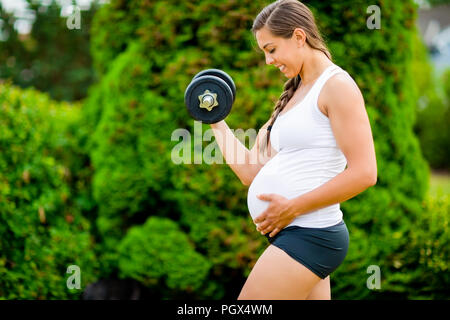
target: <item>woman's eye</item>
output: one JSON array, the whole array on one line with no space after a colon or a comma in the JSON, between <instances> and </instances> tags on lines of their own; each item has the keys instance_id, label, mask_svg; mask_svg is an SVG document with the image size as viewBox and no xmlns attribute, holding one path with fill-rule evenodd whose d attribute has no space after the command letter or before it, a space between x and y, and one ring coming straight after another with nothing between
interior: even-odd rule
<instances>
[{"instance_id":1,"label":"woman's eye","mask_svg":"<svg viewBox=\"0 0 450 320\"><path fill-rule=\"evenodd\" d=\"M273 50L269 51L270 54L273 54L275 51L275 49L271 49Z\"/></svg>"}]
</instances>

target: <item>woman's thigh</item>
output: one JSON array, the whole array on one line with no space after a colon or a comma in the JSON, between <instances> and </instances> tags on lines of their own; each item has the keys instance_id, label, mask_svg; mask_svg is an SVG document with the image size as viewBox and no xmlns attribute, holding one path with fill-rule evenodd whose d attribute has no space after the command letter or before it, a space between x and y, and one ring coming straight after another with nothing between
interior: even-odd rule
<instances>
[{"instance_id":1,"label":"woman's thigh","mask_svg":"<svg viewBox=\"0 0 450 320\"><path fill-rule=\"evenodd\" d=\"M331 300L330 275L326 277L326 278L319 281L313 288L306 299L309 300Z\"/></svg>"},{"instance_id":2,"label":"woman's thigh","mask_svg":"<svg viewBox=\"0 0 450 320\"><path fill-rule=\"evenodd\" d=\"M318 284L321 278L297 261L291 257L281 249L273 245L269 245L269 247L265 250L256 263L249 275L237 300L289 300L306 299L315 285Z\"/></svg>"}]
</instances>

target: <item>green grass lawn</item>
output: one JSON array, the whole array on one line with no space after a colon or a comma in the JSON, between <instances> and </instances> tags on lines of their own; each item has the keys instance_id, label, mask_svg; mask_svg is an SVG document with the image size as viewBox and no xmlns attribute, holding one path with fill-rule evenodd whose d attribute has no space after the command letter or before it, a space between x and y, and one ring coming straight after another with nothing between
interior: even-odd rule
<instances>
[{"instance_id":1,"label":"green grass lawn","mask_svg":"<svg viewBox=\"0 0 450 320\"><path fill-rule=\"evenodd\" d=\"M447 198L450 194L450 173L432 172L430 176L430 187L428 191L429 195L432 197L446 196Z\"/></svg>"}]
</instances>

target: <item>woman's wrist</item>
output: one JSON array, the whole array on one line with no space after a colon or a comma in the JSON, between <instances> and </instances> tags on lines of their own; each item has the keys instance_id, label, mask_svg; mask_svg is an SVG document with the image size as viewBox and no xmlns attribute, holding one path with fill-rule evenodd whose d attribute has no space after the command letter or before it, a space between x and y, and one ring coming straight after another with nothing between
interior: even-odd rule
<instances>
[{"instance_id":1,"label":"woman's wrist","mask_svg":"<svg viewBox=\"0 0 450 320\"><path fill-rule=\"evenodd\" d=\"M215 123L211 123L210 125L212 129L213 128L214 129L219 128L225 124L225 120L221 120L221 121Z\"/></svg>"},{"instance_id":2,"label":"woman's wrist","mask_svg":"<svg viewBox=\"0 0 450 320\"><path fill-rule=\"evenodd\" d=\"M300 204L301 203L298 198L298 197L290 199L289 198L288 205L288 211L293 217L297 217L302 214L302 208Z\"/></svg>"}]
</instances>

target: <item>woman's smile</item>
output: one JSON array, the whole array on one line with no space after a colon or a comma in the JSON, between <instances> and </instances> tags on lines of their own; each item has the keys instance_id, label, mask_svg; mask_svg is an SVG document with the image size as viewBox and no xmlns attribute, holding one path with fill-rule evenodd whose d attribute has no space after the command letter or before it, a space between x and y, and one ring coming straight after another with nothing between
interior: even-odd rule
<instances>
[{"instance_id":1,"label":"woman's smile","mask_svg":"<svg viewBox=\"0 0 450 320\"><path fill-rule=\"evenodd\" d=\"M284 73L285 69L286 71L286 66L284 65L278 65L280 66L276 66L278 67L280 71Z\"/></svg>"}]
</instances>

